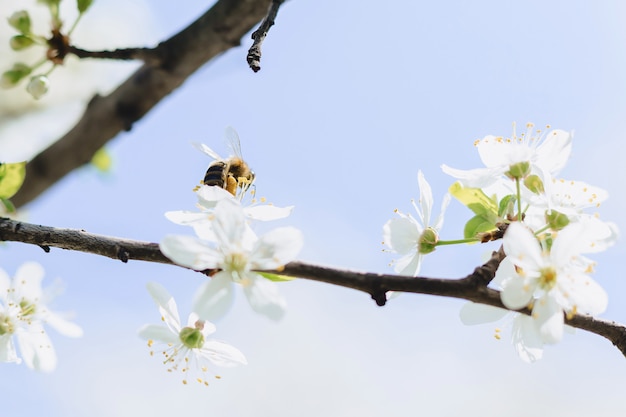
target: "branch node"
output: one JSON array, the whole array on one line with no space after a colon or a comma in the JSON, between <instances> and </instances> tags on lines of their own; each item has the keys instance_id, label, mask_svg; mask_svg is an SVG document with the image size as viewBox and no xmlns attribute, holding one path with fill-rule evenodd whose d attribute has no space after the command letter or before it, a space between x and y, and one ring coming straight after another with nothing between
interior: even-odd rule
<instances>
[{"instance_id":1,"label":"branch node","mask_svg":"<svg viewBox=\"0 0 626 417\"><path fill-rule=\"evenodd\" d=\"M117 255L118 259L122 261L124 263L128 263L129 258L130 254L126 249L120 246L118 246Z\"/></svg>"},{"instance_id":2,"label":"branch node","mask_svg":"<svg viewBox=\"0 0 626 417\"><path fill-rule=\"evenodd\" d=\"M51 249L50 250L50 246L46 245L38 245L45 253L49 253Z\"/></svg>"},{"instance_id":3,"label":"branch node","mask_svg":"<svg viewBox=\"0 0 626 417\"><path fill-rule=\"evenodd\" d=\"M370 292L371 298L375 301L377 305L381 307L386 305L387 298L386 293L388 292L384 289L380 278L376 277L372 282L372 291Z\"/></svg>"}]
</instances>

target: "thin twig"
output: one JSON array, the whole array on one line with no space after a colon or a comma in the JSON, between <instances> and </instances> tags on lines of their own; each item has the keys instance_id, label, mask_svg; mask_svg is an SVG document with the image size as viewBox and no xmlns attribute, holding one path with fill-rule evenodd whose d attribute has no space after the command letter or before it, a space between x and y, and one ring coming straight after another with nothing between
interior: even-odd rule
<instances>
[{"instance_id":1,"label":"thin twig","mask_svg":"<svg viewBox=\"0 0 626 417\"><path fill-rule=\"evenodd\" d=\"M270 28L274 25L277 14L280 7L285 0L273 0L267 15L257 30L253 32L251 36L254 41L247 54L247 61L250 67L254 72L258 72L260 70L261 48L262 44L265 39Z\"/></svg>"},{"instance_id":2,"label":"thin twig","mask_svg":"<svg viewBox=\"0 0 626 417\"><path fill-rule=\"evenodd\" d=\"M82 59L87 58L109 59L118 60L140 60L153 65L159 65L159 62L156 48L127 48L111 50L91 51L85 50L72 45L69 45L67 51Z\"/></svg>"},{"instance_id":3,"label":"thin twig","mask_svg":"<svg viewBox=\"0 0 626 417\"><path fill-rule=\"evenodd\" d=\"M491 259L467 276L459 279L449 279L403 276L343 270L300 262L292 262L285 265L281 270L272 272L336 285L361 291L369 294L380 305L384 305L386 301L385 292L395 291L452 297L506 309L501 300L499 292L485 285L493 278L498 265L503 258L504 253L500 250L493 253ZM160 252L158 244L93 234L81 230L57 228L26 223L0 217L0 241L14 241L37 245L47 252L53 247L96 254L123 261L139 260L175 265ZM564 319L567 324L602 336L611 341L626 357L626 326L618 323L589 316L577 314ZM519 313L530 314L529 309L522 309ZM209 271L197 271L206 274Z\"/></svg>"}]
</instances>

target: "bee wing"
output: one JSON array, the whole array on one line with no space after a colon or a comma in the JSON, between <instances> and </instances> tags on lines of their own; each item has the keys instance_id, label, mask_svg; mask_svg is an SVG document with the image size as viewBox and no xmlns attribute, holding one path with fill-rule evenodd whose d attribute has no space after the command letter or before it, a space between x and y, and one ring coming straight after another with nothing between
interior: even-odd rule
<instances>
[{"instance_id":1,"label":"bee wing","mask_svg":"<svg viewBox=\"0 0 626 417\"><path fill-rule=\"evenodd\" d=\"M203 153L211 157L216 160L221 160L224 158L222 158L214 151L206 145L202 143L196 142L191 142L192 146L193 146L198 150Z\"/></svg>"},{"instance_id":2,"label":"bee wing","mask_svg":"<svg viewBox=\"0 0 626 417\"><path fill-rule=\"evenodd\" d=\"M229 126L225 128L225 138L227 142L229 147L231 150L233 155L241 159L243 159L242 155L240 142L239 135L233 127Z\"/></svg>"}]
</instances>

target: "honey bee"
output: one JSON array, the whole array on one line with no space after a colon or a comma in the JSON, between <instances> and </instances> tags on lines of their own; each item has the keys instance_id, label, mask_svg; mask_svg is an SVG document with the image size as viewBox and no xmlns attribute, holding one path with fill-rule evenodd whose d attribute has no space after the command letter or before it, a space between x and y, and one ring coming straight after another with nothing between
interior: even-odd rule
<instances>
[{"instance_id":1,"label":"honey bee","mask_svg":"<svg viewBox=\"0 0 626 417\"><path fill-rule=\"evenodd\" d=\"M248 190L252 184L255 178L255 174L243 159L241 149L239 137L235 129L231 127L227 127L225 131L226 140L232 152L231 156L227 158L223 158L206 145L198 143L192 143L196 148L216 160L210 164L203 179L203 183L210 186L217 186L226 190L234 196L236 196L239 187L242 193Z\"/></svg>"}]
</instances>

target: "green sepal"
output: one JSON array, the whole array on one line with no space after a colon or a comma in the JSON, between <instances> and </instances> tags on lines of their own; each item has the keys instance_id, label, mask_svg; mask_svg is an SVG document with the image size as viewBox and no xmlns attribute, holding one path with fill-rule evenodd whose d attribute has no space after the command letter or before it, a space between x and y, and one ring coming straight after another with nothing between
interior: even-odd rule
<instances>
[{"instance_id":1,"label":"green sepal","mask_svg":"<svg viewBox=\"0 0 626 417\"><path fill-rule=\"evenodd\" d=\"M0 198L0 204L2 204L4 208L4 210L3 211L8 214L12 214L16 212L16 209L13 203L9 200L4 198Z\"/></svg>"},{"instance_id":2,"label":"green sepal","mask_svg":"<svg viewBox=\"0 0 626 417\"><path fill-rule=\"evenodd\" d=\"M561 230L567 226L570 222L568 216L553 209L549 214L546 210L545 217L546 221L551 229L555 231Z\"/></svg>"},{"instance_id":3,"label":"green sepal","mask_svg":"<svg viewBox=\"0 0 626 417\"><path fill-rule=\"evenodd\" d=\"M264 272L257 272L258 274L271 281L276 282L285 282L293 280L297 278L288 276L275 274Z\"/></svg>"},{"instance_id":4,"label":"green sepal","mask_svg":"<svg viewBox=\"0 0 626 417\"><path fill-rule=\"evenodd\" d=\"M11 198L19 190L23 183L26 172L26 162L21 162L19 163L0 163L0 199L6 199Z\"/></svg>"},{"instance_id":5,"label":"green sepal","mask_svg":"<svg viewBox=\"0 0 626 417\"><path fill-rule=\"evenodd\" d=\"M498 229L494 224L486 220L480 215L477 215L469 219L464 228L464 238L467 239L475 238L480 233L490 232Z\"/></svg>"},{"instance_id":6,"label":"green sepal","mask_svg":"<svg viewBox=\"0 0 626 417\"><path fill-rule=\"evenodd\" d=\"M485 194L482 189L476 188L463 187L460 182L457 181L448 188L451 195L477 215L481 217L487 222L491 223L492 227L499 220L497 203Z\"/></svg>"},{"instance_id":7,"label":"green sepal","mask_svg":"<svg viewBox=\"0 0 626 417\"><path fill-rule=\"evenodd\" d=\"M93 1L94 0L77 0L77 6L79 13L83 13L92 5Z\"/></svg>"},{"instance_id":8,"label":"green sepal","mask_svg":"<svg viewBox=\"0 0 626 417\"><path fill-rule=\"evenodd\" d=\"M13 65L12 69L5 71L2 75L0 79L0 86L4 88L9 88L14 86L31 73L32 69L25 64L21 63L17 63Z\"/></svg>"}]
</instances>

